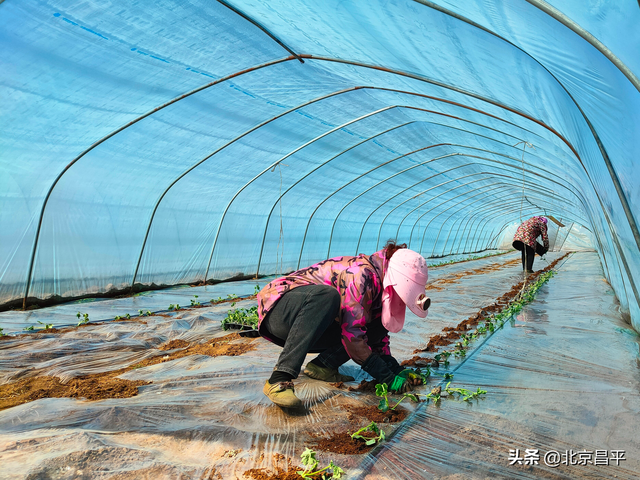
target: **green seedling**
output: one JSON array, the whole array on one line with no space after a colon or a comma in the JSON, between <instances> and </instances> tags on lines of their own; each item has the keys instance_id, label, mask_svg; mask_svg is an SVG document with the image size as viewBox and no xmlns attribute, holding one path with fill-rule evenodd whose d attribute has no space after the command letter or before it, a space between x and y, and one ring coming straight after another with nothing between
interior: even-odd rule
<instances>
[{"instance_id":1,"label":"green seedling","mask_svg":"<svg viewBox=\"0 0 640 480\"><path fill-rule=\"evenodd\" d=\"M432 372L436 375L441 377L445 379L453 379L454 375L455 374L449 373L443 373L443 374L436 372Z\"/></svg>"},{"instance_id":2,"label":"green seedling","mask_svg":"<svg viewBox=\"0 0 640 480\"><path fill-rule=\"evenodd\" d=\"M126 319L130 319L131 317L129 313L128 312L125 316Z\"/></svg>"},{"instance_id":3,"label":"green seedling","mask_svg":"<svg viewBox=\"0 0 640 480\"><path fill-rule=\"evenodd\" d=\"M423 395L428 399L430 399L435 403L439 402L441 398L441 386L437 386L432 389L430 393L426 395Z\"/></svg>"},{"instance_id":4,"label":"green seedling","mask_svg":"<svg viewBox=\"0 0 640 480\"><path fill-rule=\"evenodd\" d=\"M3 332L3 328L0 328L0 337L5 336L5 334Z\"/></svg>"},{"instance_id":5,"label":"green seedling","mask_svg":"<svg viewBox=\"0 0 640 480\"><path fill-rule=\"evenodd\" d=\"M115 316L114 320L115 320L117 321L122 319L124 317L119 316Z\"/></svg>"},{"instance_id":6,"label":"green seedling","mask_svg":"<svg viewBox=\"0 0 640 480\"><path fill-rule=\"evenodd\" d=\"M463 401L469 401L478 396L482 394L486 394L488 392L485 390L483 390L478 387L476 392L473 392L467 389L461 388L456 388L450 387L450 382L448 382L445 388L446 392L451 395L457 394L461 396Z\"/></svg>"},{"instance_id":7,"label":"green seedling","mask_svg":"<svg viewBox=\"0 0 640 480\"><path fill-rule=\"evenodd\" d=\"M232 300L240 298L237 296L239 295L234 294L231 294L227 295L227 300Z\"/></svg>"},{"instance_id":8,"label":"green seedling","mask_svg":"<svg viewBox=\"0 0 640 480\"><path fill-rule=\"evenodd\" d=\"M89 314L87 313L76 312L78 313L76 315L79 320L79 321L76 326L80 326L89 323Z\"/></svg>"},{"instance_id":9,"label":"green seedling","mask_svg":"<svg viewBox=\"0 0 640 480\"><path fill-rule=\"evenodd\" d=\"M256 285L254 288L254 294L257 295L260 291L261 289L259 285Z\"/></svg>"},{"instance_id":10,"label":"green seedling","mask_svg":"<svg viewBox=\"0 0 640 480\"><path fill-rule=\"evenodd\" d=\"M198 295L194 295L194 299L192 299L190 300L191 304L191 306L199 306L201 305L199 301L197 301L198 297Z\"/></svg>"},{"instance_id":11,"label":"green seedling","mask_svg":"<svg viewBox=\"0 0 640 480\"><path fill-rule=\"evenodd\" d=\"M230 329L229 324L236 324L245 325L249 327L256 328L258 324L259 319L256 306L246 309L239 308L229 310L221 325L224 331ZM235 304L234 302L231 304L232 308Z\"/></svg>"},{"instance_id":12,"label":"green seedling","mask_svg":"<svg viewBox=\"0 0 640 480\"><path fill-rule=\"evenodd\" d=\"M453 353L455 357L465 357L466 355L466 347L460 342L456 343L456 348Z\"/></svg>"},{"instance_id":13,"label":"green seedling","mask_svg":"<svg viewBox=\"0 0 640 480\"><path fill-rule=\"evenodd\" d=\"M329 478L334 479L341 479L344 472L344 470L336 465L331 460L329 465L321 469L317 469L319 464L316 458L316 452L308 448L307 447L301 455L301 462L306 468L302 471L297 471L297 474L304 478L312 478L321 475L322 480L326 480ZM328 478L327 473L331 475Z\"/></svg>"},{"instance_id":14,"label":"green seedling","mask_svg":"<svg viewBox=\"0 0 640 480\"><path fill-rule=\"evenodd\" d=\"M419 402L418 398L415 394L404 393L398 402L391 408L388 398L389 393L387 384L385 383L375 385L376 391L376 396L382 397L379 403L378 407L380 411L385 412L389 410L395 410L398 405L406 398L408 398L416 402Z\"/></svg>"},{"instance_id":15,"label":"green seedling","mask_svg":"<svg viewBox=\"0 0 640 480\"><path fill-rule=\"evenodd\" d=\"M37 329L49 329L54 327L54 325L53 324L49 324L38 321L39 324L44 325L41 327L37 327L32 325L28 327L26 327L22 330L29 331L33 331Z\"/></svg>"},{"instance_id":16,"label":"green seedling","mask_svg":"<svg viewBox=\"0 0 640 480\"><path fill-rule=\"evenodd\" d=\"M147 311L145 315L146 316L151 316L152 314L152 312L148 311Z\"/></svg>"},{"instance_id":17,"label":"green seedling","mask_svg":"<svg viewBox=\"0 0 640 480\"><path fill-rule=\"evenodd\" d=\"M449 365L450 361L449 363L448 357L449 358L451 354L452 353L448 351L444 351L437 354L434 356L435 360L436 360L443 363L445 367Z\"/></svg>"},{"instance_id":18,"label":"green seedling","mask_svg":"<svg viewBox=\"0 0 640 480\"><path fill-rule=\"evenodd\" d=\"M352 439L359 439L364 441L367 446L373 445L382 441L385 440L385 435L383 431L379 429L378 425L374 422L371 422L369 425L360 429L353 434L350 435ZM371 432L375 434L375 437L366 437L360 434L364 432Z\"/></svg>"},{"instance_id":19,"label":"green seedling","mask_svg":"<svg viewBox=\"0 0 640 480\"><path fill-rule=\"evenodd\" d=\"M143 310L138 310L139 316L143 316L144 314Z\"/></svg>"}]
</instances>

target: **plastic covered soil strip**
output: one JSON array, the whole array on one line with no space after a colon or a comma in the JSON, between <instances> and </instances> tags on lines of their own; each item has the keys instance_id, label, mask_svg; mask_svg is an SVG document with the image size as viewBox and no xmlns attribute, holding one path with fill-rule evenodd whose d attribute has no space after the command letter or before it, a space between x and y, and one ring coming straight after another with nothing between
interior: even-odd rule
<instances>
[{"instance_id":1,"label":"plastic covered soil strip","mask_svg":"<svg viewBox=\"0 0 640 480\"><path fill-rule=\"evenodd\" d=\"M504 252L492 253L484 255L476 255L471 257L458 260L443 261L443 262L433 264L429 264L429 269L441 267L441 266L457 264L485 258L498 256L503 255L511 252L509 250ZM433 259L439 257L431 257L427 260Z\"/></svg>"},{"instance_id":2,"label":"plastic covered soil strip","mask_svg":"<svg viewBox=\"0 0 640 480\"><path fill-rule=\"evenodd\" d=\"M281 350L258 337L255 350L238 357L194 355L128 371L118 378L152 383L141 387L138 395L128 398L87 401L65 398L46 398L0 411L0 460L8 471L27 472L34 478L42 478L68 466L87 475L99 476L104 470L129 472L122 478L140 478L151 474L165 478L199 478L213 469L224 478L243 478L242 473L253 468L274 469L273 454L282 454L296 464L304 447L314 448L320 437L329 440L337 433L356 430L369 423L361 409L377 413L377 397L341 389L301 376L295 381L296 391L307 409L299 415L286 414L267 400L261 390ZM220 327L230 305L219 305L144 318L147 325L140 322L109 322L58 334L27 335L0 342L0 383L12 382L32 376L56 376L65 384L76 377L134 366L147 359L158 356L158 347L181 345L177 341L201 342L223 334ZM408 313L404 330L391 336L392 351L399 360L411 357L414 349L447 326L453 327L504 293L505 287L522 279L519 267L492 270L489 275L468 275L431 295L435 305L426 322ZM99 311L131 311L132 301L147 301L143 308L165 306L180 296L181 305L195 294L210 298L218 294L196 287L90 303ZM332 460L348 471L362 462L362 456L318 451L323 466ZM446 278L464 269L497 263L492 258L434 269L432 279ZM59 323L55 316L74 317L78 305L25 312L4 312L20 317L28 313L48 314L47 322ZM349 361L340 370L356 378L355 385L366 377L358 366ZM235 293L253 292L255 280L224 286ZM388 434L396 426L377 421ZM253 301L237 302L240 309L253 305ZM499 259L503 262L519 256L510 253ZM402 404L409 413L417 406L412 403ZM550 252L551 261L559 255ZM230 451L240 452L230 458Z\"/></svg>"},{"instance_id":3,"label":"plastic covered soil strip","mask_svg":"<svg viewBox=\"0 0 640 480\"><path fill-rule=\"evenodd\" d=\"M473 345L474 349L469 353L465 354L464 358L451 370L447 372L453 375L493 336L494 332L487 332L479 343ZM567 258L570 254L568 253L555 260L543 270L535 272L529 278L533 277L537 278L552 270L558 263ZM364 460L363 464L370 464L376 456L387 448L387 443L379 443L370 453L370 457ZM415 417L420 414L421 409L426 408L429 402L424 402L424 406L421 402L417 409L406 419L408 423L414 422ZM402 431L402 427L387 436L387 441L391 441L395 435ZM445 377L434 386L441 387L450 381ZM521 291L524 281L513 287L511 291ZM468 319L460 324L466 331ZM506 320L497 326L496 330L501 329ZM362 479L367 478L364 473L358 477ZM551 279L549 275L544 281L544 283ZM533 286L535 281L531 281L527 280ZM531 299L524 304L530 303L533 299ZM509 309L507 304L505 310ZM406 361L401 364L406 365Z\"/></svg>"},{"instance_id":4,"label":"plastic covered soil strip","mask_svg":"<svg viewBox=\"0 0 640 480\"><path fill-rule=\"evenodd\" d=\"M128 316L122 315L115 318L95 321L90 321L86 323L66 324L60 325L56 327L36 329L15 336L7 335L0 335L0 341L24 335L31 335L39 333L54 334L65 333L91 325L99 325L110 322L138 322L145 323L144 318L150 316L160 316L169 317L168 312L175 311L189 311L227 303L234 303L239 301L256 299L256 294L245 296L237 296L234 298L228 298L216 300L209 302L202 302L198 305L180 306L178 310L172 309L160 310L153 312L149 311ZM78 310L79 312L84 309L79 306Z\"/></svg>"},{"instance_id":5,"label":"plastic covered soil strip","mask_svg":"<svg viewBox=\"0 0 640 480\"><path fill-rule=\"evenodd\" d=\"M456 373L456 383L482 387L491 393L470 407L464 403L448 402L445 408L422 408L407 420L383 449L360 465L359 478L406 480L420 478L468 478L531 479L602 478L635 479L640 476L640 443L637 437L637 417L640 412L640 396L638 392L638 335L630 331L621 314L618 302L603 275L598 256L593 253L576 253L567 260L547 288L510 322L511 328L505 328L465 361L465 367Z\"/></svg>"},{"instance_id":6,"label":"plastic covered soil strip","mask_svg":"<svg viewBox=\"0 0 640 480\"><path fill-rule=\"evenodd\" d=\"M57 377L47 376L32 377L14 382L0 385L0 410L13 407L25 403L44 398L84 398L88 400L98 400L110 398L128 398L138 394L138 387L152 383L147 381L118 379L118 376L130 371L159 364L192 355L204 355L212 357L241 355L256 348L252 340L246 340L237 333L233 333L222 337L215 338L204 343L192 344L183 340L173 340L157 348L161 351L172 351L171 353L161 354L141 361L128 367L110 371L77 377L64 384ZM237 340L245 340L238 344Z\"/></svg>"}]
</instances>

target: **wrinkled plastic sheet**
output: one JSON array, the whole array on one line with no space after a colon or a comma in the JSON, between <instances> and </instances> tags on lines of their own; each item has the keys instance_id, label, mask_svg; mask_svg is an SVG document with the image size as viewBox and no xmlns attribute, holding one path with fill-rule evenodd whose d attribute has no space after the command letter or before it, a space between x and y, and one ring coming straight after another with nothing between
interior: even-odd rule
<instances>
[{"instance_id":1,"label":"wrinkled plastic sheet","mask_svg":"<svg viewBox=\"0 0 640 480\"><path fill-rule=\"evenodd\" d=\"M413 414L399 426L383 425L391 440L368 455L347 456L319 452L320 462L332 460L349 472L349 478L537 478L541 471L553 478L578 478L584 475L630 478L640 472L638 443L633 432L640 406L636 338L623 329L615 297L603 278L595 253L574 254L517 320L494 334L463 361L455 360L448 369L455 370L453 385L475 390L477 385L490 392L472 405L444 399L439 406L405 404ZM215 472L225 478L246 478L241 475L250 468L274 468L276 452L297 461L304 448L312 444L311 434L326 435L366 425L349 421L345 406L378 404L373 395L339 389L301 375L295 386L307 409L295 416L284 412L265 398L261 390L273 367L280 349L259 337L256 350L234 357L190 356L125 373L121 378L153 381L132 398L87 401L65 398L43 399L0 411L0 478L207 478ZM169 340L201 341L226 334L219 325L231 305L221 305L170 313L170 317L146 316L144 322L109 322L58 335L36 334L0 342L0 368L3 383L32 375L56 375L62 379L129 366L158 353L157 347ZM399 360L411 358L415 348L425 345L431 335L456 324L490 304L522 278L518 252L431 269L429 294L434 301L426 322L408 314L405 330L392 336L391 350ZM624 449L628 458L619 467L583 466L550 469L509 466L509 449L569 450ZM359 380L370 378L350 361L341 370ZM252 293L256 281L236 282L234 294ZM251 307L253 300L238 301L236 307ZM544 260L536 259L535 269L547 266ZM168 298L154 291L164 306ZM434 376L424 394L439 381ZM132 299L116 299L103 302L126 302ZM560 254L548 254L549 263Z\"/></svg>"}]
</instances>

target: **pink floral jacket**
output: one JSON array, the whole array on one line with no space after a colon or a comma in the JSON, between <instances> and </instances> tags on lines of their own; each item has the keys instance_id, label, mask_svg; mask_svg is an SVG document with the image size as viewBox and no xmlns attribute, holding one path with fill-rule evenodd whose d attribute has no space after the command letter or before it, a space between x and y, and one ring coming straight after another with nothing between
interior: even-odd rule
<instances>
[{"instance_id":1,"label":"pink floral jacket","mask_svg":"<svg viewBox=\"0 0 640 480\"><path fill-rule=\"evenodd\" d=\"M342 342L348 354L360 366L374 353L381 355L390 355L388 331L381 324L382 302L382 281L388 263L382 250L370 255L347 256L331 258L272 281L257 294L260 333L266 333L266 339L272 341L265 330L260 328L261 323L275 304L285 293L294 288L307 285L331 285L337 289L341 297L340 315L338 319L342 328Z\"/></svg>"},{"instance_id":2,"label":"pink floral jacket","mask_svg":"<svg viewBox=\"0 0 640 480\"><path fill-rule=\"evenodd\" d=\"M549 248L549 240L547 230L547 226L540 217L536 216L523 222L518 228L514 236L513 242L520 241L529 246L535 249L536 240L541 234L545 250Z\"/></svg>"}]
</instances>

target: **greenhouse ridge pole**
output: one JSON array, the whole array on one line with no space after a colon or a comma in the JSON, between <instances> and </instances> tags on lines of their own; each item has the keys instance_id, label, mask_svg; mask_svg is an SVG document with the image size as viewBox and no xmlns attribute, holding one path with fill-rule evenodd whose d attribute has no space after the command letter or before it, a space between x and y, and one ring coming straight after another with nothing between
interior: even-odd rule
<instances>
[{"instance_id":1,"label":"greenhouse ridge pole","mask_svg":"<svg viewBox=\"0 0 640 480\"><path fill-rule=\"evenodd\" d=\"M55 186L61 178L71 167L88 153L98 146L122 131L149 116L177 102L208 88L225 81L266 67L295 59L292 57L286 57L254 66L234 73L208 83L172 99L148 112L127 123L95 142L72 160L57 176L48 190L42 205L40 212L38 224L35 236L30 259L27 279L23 301L23 309L26 308L26 303L30 289L36 253L45 210L49 199Z\"/></svg>"}]
</instances>

